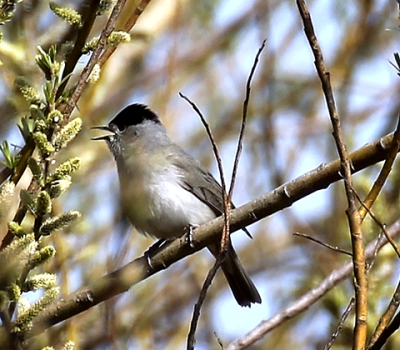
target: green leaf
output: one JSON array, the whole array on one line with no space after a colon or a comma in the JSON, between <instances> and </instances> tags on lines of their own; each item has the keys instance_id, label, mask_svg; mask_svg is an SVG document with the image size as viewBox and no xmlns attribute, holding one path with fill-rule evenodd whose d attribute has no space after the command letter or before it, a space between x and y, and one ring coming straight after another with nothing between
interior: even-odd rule
<instances>
[{"instance_id":1,"label":"green leaf","mask_svg":"<svg viewBox=\"0 0 400 350\"><path fill-rule=\"evenodd\" d=\"M20 194L20 198L24 205L26 205L29 210L32 214L36 216L36 202L35 198L29 191L25 190L21 190Z\"/></svg>"},{"instance_id":2,"label":"green leaf","mask_svg":"<svg viewBox=\"0 0 400 350\"><path fill-rule=\"evenodd\" d=\"M18 162L18 158L17 155L14 155L11 153L10 146L7 140L6 140L1 144L0 145L0 150L2 154L4 159L0 161L5 165L5 166L11 169L14 169L16 166Z\"/></svg>"},{"instance_id":3,"label":"green leaf","mask_svg":"<svg viewBox=\"0 0 400 350\"><path fill-rule=\"evenodd\" d=\"M32 138L32 133L34 129L34 124L27 116L23 116L20 121L17 125L23 138L26 143Z\"/></svg>"}]
</instances>

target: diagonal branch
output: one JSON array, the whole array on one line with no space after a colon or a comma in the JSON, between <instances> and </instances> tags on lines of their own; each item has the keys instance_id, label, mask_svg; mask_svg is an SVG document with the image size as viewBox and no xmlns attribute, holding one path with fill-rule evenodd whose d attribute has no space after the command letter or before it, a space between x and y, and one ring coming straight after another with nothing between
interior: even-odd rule
<instances>
[{"instance_id":1,"label":"diagonal branch","mask_svg":"<svg viewBox=\"0 0 400 350\"><path fill-rule=\"evenodd\" d=\"M379 194L382 188L392 169L393 164L396 158L398 152L400 148L400 117L399 115L396 129L394 135L393 143L390 151L383 167L380 172L378 177L363 203L359 209L358 209L361 220L363 220L375 201Z\"/></svg>"},{"instance_id":2,"label":"diagonal branch","mask_svg":"<svg viewBox=\"0 0 400 350\"><path fill-rule=\"evenodd\" d=\"M251 83L253 77L261 54L265 46L265 39L257 53L247 81L245 98L243 106L242 121L241 127L238 140L237 149L235 156L231 182L229 193L227 194L222 162L217 146L208 123L196 105L191 100L181 93L178 94L189 103L199 116L206 130L212 145L215 156L217 160L221 180L224 208L224 224L222 237L220 247L221 245L220 253L212 269L210 270L204 283L198 301L195 306L191 323L187 344L187 349L190 350L194 349L195 343L195 333L200 315L201 307L205 299L206 293L216 273L221 266L227 250L230 232L230 220L231 214L232 198L237 171L242 148L242 143L245 129L248 105L250 97Z\"/></svg>"},{"instance_id":3,"label":"diagonal branch","mask_svg":"<svg viewBox=\"0 0 400 350\"><path fill-rule=\"evenodd\" d=\"M353 269L353 264L350 260L349 262L334 270L315 287L311 289L301 297L270 318L262 322L250 332L228 345L225 350L237 350L246 349L271 331L279 326L286 321L300 314L314 304L345 279L351 276ZM383 235L369 243L366 249L366 257L369 262L374 259L377 251L387 244L387 241ZM389 227L388 230L392 238L400 236L400 219Z\"/></svg>"},{"instance_id":4,"label":"diagonal branch","mask_svg":"<svg viewBox=\"0 0 400 350\"><path fill-rule=\"evenodd\" d=\"M330 341L325 346L322 350L330 350L340 333L343 328L345 322L353 308L355 303L355 301L354 297L352 297L348 305L342 315L337 326L335 331L332 335Z\"/></svg>"},{"instance_id":5,"label":"diagonal branch","mask_svg":"<svg viewBox=\"0 0 400 350\"><path fill-rule=\"evenodd\" d=\"M171 242L166 249L162 250L152 258L153 269L149 271L146 258L142 257L111 273L95 280L89 285L51 304L34 322L30 336L36 335L53 325L63 321L129 289L133 285L166 268L177 261L219 239L225 221L220 217L194 230L194 239L195 247L190 247L184 238ZM295 202L321 189L327 188L331 183L341 180L340 172L340 162L338 159L327 164L322 165L307 173L244 205L232 210L230 231L233 232L252 223L292 205ZM355 172L359 171L386 158L393 140L393 135L388 135L349 154ZM5 338L4 329L0 329L0 348L5 348Z\"/></svg>"},{"instance_id":6,"label":"diagonal branch","mask_svg":"<svg viewBox=\"0 0 400 350\"><path fill-rule=\"evenodd\" d=\"M376 350L381 349L388 339L394 332L398 330L399 326L399 316L394 317L398 309L400 302L400 280L397 285L396 289L386 309L383 313L373 334L370 339L367 349L370 350Z\"/></svg>"},{"instance_id":7,"label":"diagonal branch","mask_svg":"<svg viewBox=\"0 0 400 350\"><path fill-rule=\"evenodd\" d=\"M221 266L227 249L227 238L229 238L230 202L230 198L226 192L226 185L222 161L220 154L209 124L195 103L182 93L179 93L180 97L187 101L198 115L205 128L213 149L214 155L217 161L221 182L224 207L224 221L223 234L221 238L221 247L220 254L216 257L216 261L212 268L209 271L200 293L198 300L195 305L188 335L187 342L187 350L194 350L195 346L195 335L200 315L201 308L203 304L208 290L218 270Z\"/></svg>"},{"instance_id":8,"label":"diagonal branch","mask_svg":"<svg viewBox=\"0 0 400 350\"><path fill-rule=\"evenodd\" d=\"M129 33L151 0L141 0L141 2L137 5L135 9L126 22L122 29L124 32L128 32ZM117 48L116 46L111 46L100 55L99 62L100 66L104 66L103 65L114 52Z\"/></svg>"},{"instance_id":9,"label":"diagonal branch","mask_svg":"<svg viewBox=\"0 0 400 350\"><path fill-rule=\"evenodd\" d=\"M367 321L368 291L365 255L365 250L361 225L361 219L358 211L356 207L356 198L353 190L350 160L343 140L341 122L336 107L330 80L330 74L327 70L323 57L322 52L315 34L310 14L307 8L304 0L297 0L297 5L303 21L304 30L315 58L314 62L321 82L329 113L333 129L333 134L338 152L341 162L341 172L344 179L344 183L348 206L346 213L348 217L353 253L354 277L355 275L354 285L356 301L356 318L353 342L353 349L364 349L367 337Z\"/></svg>"},{"instance_id":10,"label":"diagonal branch","mask_svg":"<svg viewBox=\"0 0 400 350\"><path fill-rule=\"evenodd\" d=\"M237 150L235 156L230 187L229 190L229 197L232 198L236 177L239 161L242 149L242 145L246 123L248 106L250 98L251 86L252 79L254 75L260 56L262 52L265 47L266 40L264 40L257 53L246 84L246 93L243 105L242 120L237 146Z\"/></svg>"},{"instance_id":11,"label":"diagonal branch","mask_svg":"<svg viewBox=\"0 0 400 350\"><path fill-rule=\"evenodd\" d=\"M57 98L62 94L69 80L71 74L75 68L78 61L82 56L82 49L86 42L94 23L97 16L97 13L100 2L100 0L88 0L82 4L81 8L84 9L83 14L83 25L78 30L78 31L74 46L66 62L63 77L65 80L63 84L59 88L57 92Z\"/></svg>"},{"instance_id":12,"label":"diagonal branch","mask_svg":"<svg viewBox=\"0 0 400 350\"><path fill-rule=\"evenodd\" d=\"M84 68L81 74L78 82L71 97L66 104L62 113L66 116L66 120L70 116L89 81L89 77L93 69L98 62L101 54L105 46L107 39L114 29L115 28L115 24L127 0L118 0L115 5L107 23L100 36L98 44L96 48L93 52L87 64Z\"/></svg>"},{"instance_id":13,"label":"diagonal branch","mask_svg":"<svg viewBox=\"0 0 400 350\"><path fill-rule=\"evenodd\" d=\"M314 237L298 232L294 232L293 235L306 238L324 247L334 251L337 252L350 256L352 256L353 255L349 252L338 247L335 247L324 242Z\"/></svg>"}]
</instances>

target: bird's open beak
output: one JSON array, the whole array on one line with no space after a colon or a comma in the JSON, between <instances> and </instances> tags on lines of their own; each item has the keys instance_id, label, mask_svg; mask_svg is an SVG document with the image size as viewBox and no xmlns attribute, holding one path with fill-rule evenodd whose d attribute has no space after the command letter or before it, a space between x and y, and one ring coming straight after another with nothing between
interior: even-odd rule
<instances>
[{"instance_id":1,"label":"bird's open beak","mask_svg":"<svg viewBox=\"0 0 400 350\"><path fill-rule=\"evenodd\" d=\"M102 136L91 138L91 140L109 140L110 136L111 136L115 133L107 126L96 126L91 128L92 129L96 129L110 132L112 134L107 134Z\"/></svg>"}]
</instances>

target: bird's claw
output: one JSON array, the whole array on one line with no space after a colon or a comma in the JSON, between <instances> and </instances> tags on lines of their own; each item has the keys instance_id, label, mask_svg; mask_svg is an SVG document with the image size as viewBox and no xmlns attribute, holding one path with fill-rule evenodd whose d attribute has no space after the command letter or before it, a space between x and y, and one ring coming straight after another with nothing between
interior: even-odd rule
<instances>
[{"instance_id":1,"label":"bird's claw","mask_svg":"<svg viewBox=\"0 0 400 350\"><path fill-rule=\"evenodd\" d=\"M187 242L191 248L194 248L193 233L193 229L199 226L200 225L196 225L190 224L185 228L186 234L185 232Z\"/></svg>"},{"instance_id":2,"label":"bird's claw","mask_svg":"<svg viewBox=\"0 0 400 350\"><path fill-rule=\"evenodd\" d=\"M144 256L146 259L147 263L151 269L155 269L154 268L152 261L152 256L160 250L160 248L164 246L167 242L168 241L164 239L160 239L157 241L152 245L144 252ZM166 267L165 265L164 268Z\"/></svg>"}]
</instances>

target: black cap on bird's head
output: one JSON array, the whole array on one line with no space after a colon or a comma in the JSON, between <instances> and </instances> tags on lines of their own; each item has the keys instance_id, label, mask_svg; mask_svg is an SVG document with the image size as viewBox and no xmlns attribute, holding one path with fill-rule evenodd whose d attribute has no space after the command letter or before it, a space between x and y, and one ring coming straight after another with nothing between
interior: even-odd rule
<instances>
[{"instance_id":1,"label":"black cap on bird's head","mask_svg":"<svg viewBox=\"0 0 400 350\"><path fill-rule=\"evenodd\" d=\"M91 128L96 129L108 131L112 132L113 134L124 131L130 126L140 125L145 121L152 121L157 124L162 124L158 116L144 104L139 104L135 103L128 106L119 112L115 118L111 120L107 126L99 126ZM110 135L100 136L101 137L92 138L92 140L109 140Z\"/></svg>"},{"instance_id":2,"label":"black cap on bird's head","mask_svg":"<svg viewBox=\"0 0 400 350\"><path fill-rule=\"evenodd\" d=\"M147 120L150 120L156 123L160 124L160 121L157 115L152 111L145 105L141 104L133 104L128 106L118 113L114 119L110 121L109 126L114 125L121 131L125 130L129 126L138 125Z\"/></svg>"}]
</instances>

